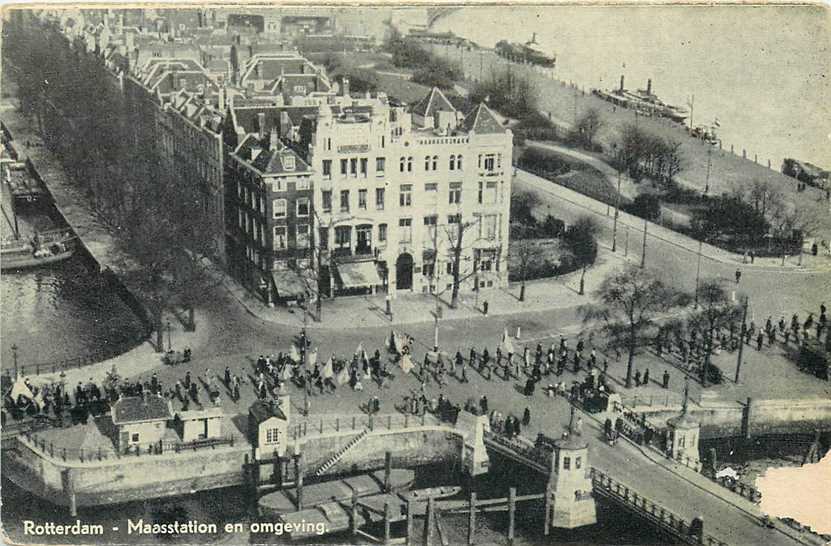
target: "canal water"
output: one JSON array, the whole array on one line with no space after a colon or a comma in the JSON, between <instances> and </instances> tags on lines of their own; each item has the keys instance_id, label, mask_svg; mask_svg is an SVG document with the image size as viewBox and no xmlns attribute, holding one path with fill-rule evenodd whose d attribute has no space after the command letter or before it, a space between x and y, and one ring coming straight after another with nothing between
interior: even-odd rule
<instances>
[{"instance_id":1,"label":"canal water","mask_svg":"<svg viewBox=\"0 0 831 546\"><path fill-rule=\"evenodd\" d=\"M103 525L106 535L93 539L95 543L137 544L157 542L159 538L125 534L127 519L149 522L171 520L159 519L174 513L180 521L190 520L215 524L220 532L227 523L247 523L251 521L248 510L249 500L241 486L214 491L202 492L185 497L129 503L105 508L79 509L78 517L83 523ZM554 530L547 538L542 531L543 511L541 501L532 501L517 505L515 546L534 546L543 544L602 545L650 545L667 544L671 541L645 522L616 506L602 501L598 502L598 523L575 530ZM5 530L15 542L54 544L63 543L76 544L90 542L89 537L23 537L23 521L66 523L75 523L66 509L32 497L9 482L3 480L4 502L0 509ZM509 462L499 461L489 474L478 478L475 486L479 499L507 496L509 486L517 486L518 495L541 492L543 485L538 474ZM239 544L243 543L360 544L367 540L356 540L348 532L325 536L302 542L292 542L278 537L256 538L221 532L215 535L183 535L175 537L166 536L164 541L173 544ZM506 544L507 513L492 513L485 515L477 514L475 542L479 544ZM417 472L416 487L455 484L459 478L450 465L421 467ZM465 544L468 520L466 515L443 516L442 526L450 544ZM420 538L423 527L423 520L418 517L414 526ZM403 524L393 530L399 537L404 533ZM115 526L119 527L118 533L110 530ZM438 543L438 538L434 533L434 543Z\"/></svg>"},{"instance_id":2,"label":"canal water","mask_svg":"<svg viewBox=\"0 0 831 546\"><path fill-rule=\"evenodd\" d=\"M128 350L142 341L144 327L139 319L103 279L100 275L92 272L83 257L76 254L69 260L46 267L4 272L0 276L0 358L4 370L13 368L12 346L16 344L19 365L49 364L102 353L115 354ZM28 238L36 229L45 230L56 226L56 212L47 210L38 212L30 211L17 217L22 238ZM13 232L6 220L2 218L0 232L4 239L13 238Z\"/></svg>"}]
</instances>

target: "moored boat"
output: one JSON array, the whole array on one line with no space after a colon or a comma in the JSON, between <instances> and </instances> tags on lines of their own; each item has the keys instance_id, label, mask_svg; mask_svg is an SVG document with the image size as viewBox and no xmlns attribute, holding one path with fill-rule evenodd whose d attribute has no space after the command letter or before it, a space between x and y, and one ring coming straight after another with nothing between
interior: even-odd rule
<instances>
[{"instance_id":1,"label":"moored boat","mask_svg":"<svg viewBox=\"0 0 831 546\"><path fill-rule=\"evenodd\" d=\"M36 233L32 240L28 241L16 240L5 242L0 245L0 267L3 271L16 270L42 266L60 262L73 256L75 236L67 230L56 230L47 232Z\"/></svg>"}]
</instances>

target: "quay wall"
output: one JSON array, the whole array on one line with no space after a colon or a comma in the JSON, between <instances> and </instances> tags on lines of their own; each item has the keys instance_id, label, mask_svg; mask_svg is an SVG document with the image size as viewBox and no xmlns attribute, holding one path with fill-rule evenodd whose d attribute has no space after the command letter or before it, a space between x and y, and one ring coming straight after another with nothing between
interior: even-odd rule
<instances>
[{"instance_id":1,"label":"quay wall","mask_svg":"<svg viewBox=\"0 0 831 546\"><path fill-rule=\"evenodd\" d=\"M53 457L19 437L9 441L3 452L3 475L22 488L41 498L62 506L70 506L71 492L75 493L75 504L80 507L114 504L144 499L177 496L199 491L245 484L244 464L253 451L247 442L198 451L135 456L127 455L114 459L78 461ZM406 430L387 430L371 432L323 475L332 475L376 469L384 466L386 450L392 452L394 467L410 468L433 463L459 461L464 438L449 427L427 425ZM304 454L302 474L310 477L325 462L341 450L358 432L348 432L311 437L294 442L294 447Z\"/></svg>"},{"instance_id":2,"label":"quay wall","mask_svg":"<svg viewBox=\"0 0 831 546\"><path fill-rule=\"evenodd\" d=\"M372 469L383 467L385 462L385 452L390 451L393 458L393 466L400 468L410 468L430 464L460 460L463 441L463 437L449 427L432 426L428 425L405 431L387 430L374 431L370 433L352 448L334 465L321 475L325 476ZM303 454L305 474L312 474L331 457L337 453L358 434L349 433L332 435L306 440L299 444L299 449Z\"/></svg>"},{"instance_id":3,"label":"quay wall","mask_svg":"<svg viewBox=\"0 0 831 546\"><path fill-rule=\"evenodd\" d=\"M242 464L251 447L244 444L239 446L159 455L129 456L101 461L64 461L49 456L17 439L15 448L4 451L3 474L20 487L51 502L66 506L70 504L70 489L75 491L77 506L91 506L122 503L141 499L174 496L204 490L243 484Z\"/></svg>"},{"instance_id":4,"label":"quay wall","mask_svg":"<svg viewBox=\"0 0 831 546\"><path fill-rule=\"evenodd\" d=\"M770 434L809 432L831 429L831 399L816 399L788 400L753 400L749 404L726 403L722 404L712 403L690 409L691 415L701 423L701 436L704 440L740 436L756 436ZM667 419L676 416L680 413L680 409L668 409L664 408L654 411L644 408L647 420L661 428L665 427Z\"/></svg>"}]
</instances>

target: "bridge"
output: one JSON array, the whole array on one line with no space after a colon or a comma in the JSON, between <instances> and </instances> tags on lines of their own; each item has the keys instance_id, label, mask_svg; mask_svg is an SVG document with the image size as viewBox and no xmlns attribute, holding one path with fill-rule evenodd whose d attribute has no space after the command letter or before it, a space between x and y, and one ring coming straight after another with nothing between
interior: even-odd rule
<instances>
[{"instance_id":1,"label":"bridge","mask_svg":"<svg viewBox=\"0 0 831 546\"><path fill-rule=\"evenodd\" d=\"M662 530L683 541L715 545L772 544L815 544L809 539L784 526L769 528L763 524L762 515L755 504L690 469L666 459L659 453L650 448L620 441L613 447L601 439L601 429L590 425L582 438L589 443L590 473L595 496L604 498L649 521ZM536 445L524 438L509 439L494 433L485 433L485 445L489 451L548 476L550 466L551 448L544 445ZM689 536L690 524L697 517L704 521L703 542L696 542L699 538Z\"/></svg>"}]
</instances>

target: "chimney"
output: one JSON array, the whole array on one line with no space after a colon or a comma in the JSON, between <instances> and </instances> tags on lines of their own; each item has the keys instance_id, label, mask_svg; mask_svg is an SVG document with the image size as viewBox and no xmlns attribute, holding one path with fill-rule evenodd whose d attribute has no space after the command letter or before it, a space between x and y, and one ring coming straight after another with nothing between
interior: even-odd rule
<instances>
[{"instance_id":1,"label":"chimney","mask_svg":"<svg viewBox=\"0 0 831 546\"><path fill-rule=\"evenodd\" d=\"M646 89L647 95L651 95L652 87L652 80L650 79L648 79L647 86L647 91Z\"/></svg>"},{"instance_id":2,"label":"chimney","mask_svg":"<svg viewBox=\"0 0 831 546\"><path fill-rule=\"evenodd\" d=\"M265 113L260 112L262 113L258 113L258 136L261 141L265 139L265 117L266 119Z\"/></svg>"},{"instance_id":3,"label":"chimney","mask_svg":"<svg viewBox=\"0 0 831 546\"><path fill-rule=\"evenodd\" d=\"M342 95L345 97L350 97L350 87L349 80L347 77L343 77L342 80Z\"/></svg>"},{"instance_id":4,"label":"chimney","mask_svg":"<svg viewBox=\"0 0 831 546\"><path fill-rule=\"evenodd\" d=\"M279 141L277 129L276 127L272 127L270 131L269 149L273 150L277 150L279 146Z\"/></svg>"},{"instance_id":5,"label":"chimney","mask_svg":"<svg viewBox=\"0 0 831 546\"><path fill-rule=\"evenodd\" d=\"M624 75L621 75L620 82L620 92L622 92L625 90L624 85Z\"/></svg>"}]
</instances>

